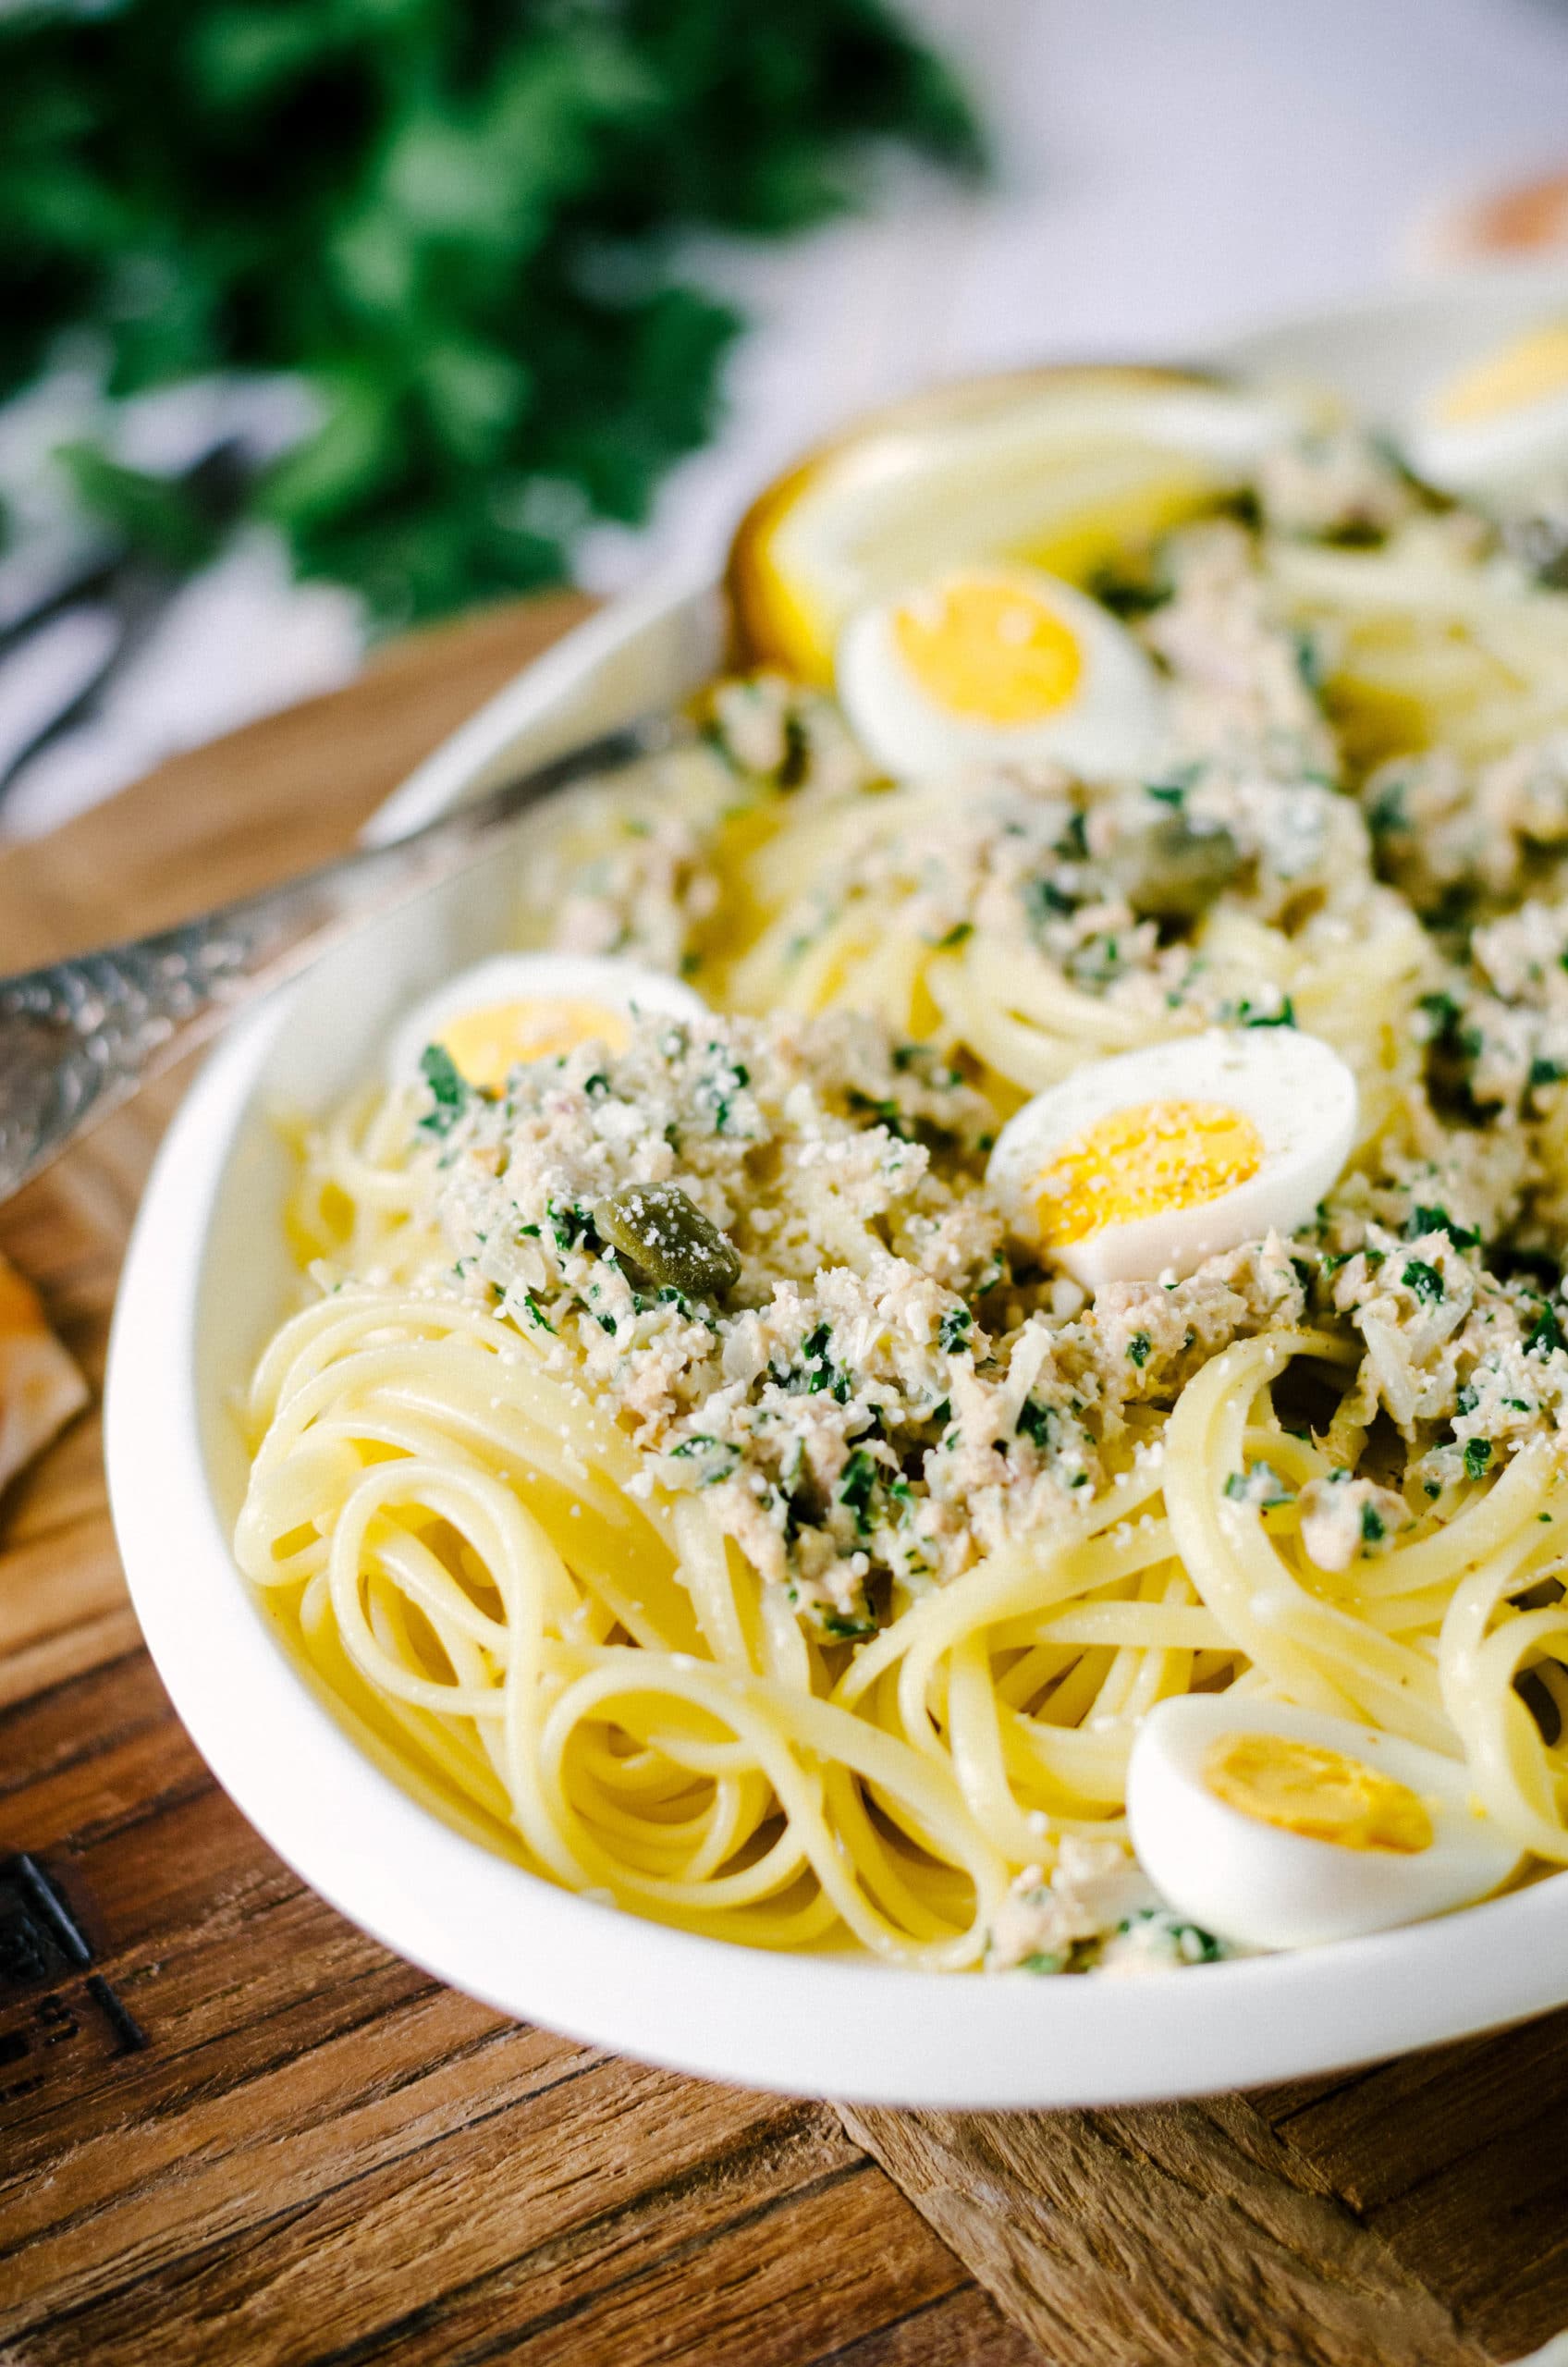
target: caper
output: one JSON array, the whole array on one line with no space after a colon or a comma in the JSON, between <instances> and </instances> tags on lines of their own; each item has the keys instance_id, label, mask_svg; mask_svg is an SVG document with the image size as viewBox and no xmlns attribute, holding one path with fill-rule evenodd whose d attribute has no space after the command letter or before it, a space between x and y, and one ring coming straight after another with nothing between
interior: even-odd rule
<instances>
[{"instance_id":1,"label":"caper","mask_svg":"<svg viewBox=\"0 0 1568 2367\"><path fill-rule=\"evenodd\" d=\"M732 1244L702 1212L680 1187L668 1183L626 1185L595 1205L592 1214L600 1234L655 1287L673 1289L692 1297L715 1298L732 1287L741 1275L741 1260Z\"/></svg>"},{"instance_id":2,"label":"caper","mask_svg":"<svg viewBox=\"0 0 1568 2367\"><path fill-rule=\"evenodd\" d=\"M1231 831L1221 824L1194 823L1182 814L1171 812L1120 839L1109 856L1109 865L1121 893L1138 916L1178 925L1195 923L1231 881L1241 866L1241 852Z\"/></svg>"},{"instance_id":3,"label":"caper","mask_svg":"<svg viewBox=\"0 0 1568 2367\"><path fill-rule=\"evenodd\" d=\"M1544 588L1560 591L1568 588L1568 504L1561 496L1549 497L1514 511L1502 519L1502 543L1510 556L1519 560Z\"/></svg>"}]
</instances>

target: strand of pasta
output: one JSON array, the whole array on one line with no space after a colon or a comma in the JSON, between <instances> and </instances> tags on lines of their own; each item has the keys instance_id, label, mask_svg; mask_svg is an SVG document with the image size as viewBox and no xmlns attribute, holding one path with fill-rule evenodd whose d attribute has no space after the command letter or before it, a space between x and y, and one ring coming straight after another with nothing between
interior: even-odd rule
<instances>
[{"instance_id":1,"label":"strand of pasta","mask_svg":"<svg viewBox=\"0 0 1568 2367\"><path fill-rule=\"evenodd\" d=\"M1555 1569L1568 1498L1550 1452L1530 1449L1470 1491L1452 1490L1383 1555L1336 1576L1309 1562L1292 1507L1266 1515L1226 1495L1232 1476L1266 1459L1296 1489L1360 1451L1372 1413L1347 1391L1321 1445L1290 1436L1272 1416L1268 1389L1294 1355L1342 1365L1354 1353L1331 1333L1273 1334L1227 1350L1185 1387L1158 1440L1101 1498L909 1605L853 1653L817 1643L694 1501L666 1498L615 1421L550 1373L511 1324L432 1282L444 1259L397 1095L343 1110L308 1151L290 1223L301 1261L376 1278L325 1296L283 1327L259 1362L248 1411L256 1453L236 1551L281 1631L371 1750L449 1821L558 1881L689 1927L781 1948L843 1934L894 1960L952 1968L974 1963L1011 1872L1049 1859L1063 1833L1120 1834L1127 1760L1139 1720L1157 1700L1200 1684L1284 1695L1465 1757L1489 1811L1537 1856L1564 1858L1568 1748L1545 1743L1513 1681L1527 1671L1568 1711L1568 1611L1531 1593ZM806 797L783 816L756 802L708 838L736 930L713 954L730 1001L810 1012L846 1000L981 1061L1002 1109L1095 1057L1176 1033L1193 1018L1075 987L1023 939L933 945L899 919L909 886L861 896L851 876L864 855L940 818L939 799L902 791L874 799ZM1399 1125L1416 1057L1409 1020L1429 953L1398 900L1375 892L1342 938L1334 925L1287 930L1222 907L1199 933L1211 988L1268 981L1358 1069L1366 1133ZM855 1264L868 1237L848 1207L823 1249Z\"/></svg>"}]
</instances>

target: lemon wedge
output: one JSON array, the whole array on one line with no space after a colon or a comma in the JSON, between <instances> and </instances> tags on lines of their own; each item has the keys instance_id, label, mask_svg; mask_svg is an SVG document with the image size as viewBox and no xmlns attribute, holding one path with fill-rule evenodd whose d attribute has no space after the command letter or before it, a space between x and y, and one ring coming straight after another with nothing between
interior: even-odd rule
<instances>
[{"instance_id":1,"label":"lemon wedge","mask_svg":"<svg viewBox=\"0 0 1568 2367\"><path fill-rule=\"evenodd\" d=\"M1011 374L947 386L871 416L809 455L758 498L741 523L729 555L729 587L741 656L751 662L777 664L804 681L830 683L838 633L858 609L947 566L984 558L1017 559L1082 584L1114 555L1136 549L1231 491L1288 421L1276 402L1181 373L1125 367L1081 367Z\"/></svg>"}]
</instances>

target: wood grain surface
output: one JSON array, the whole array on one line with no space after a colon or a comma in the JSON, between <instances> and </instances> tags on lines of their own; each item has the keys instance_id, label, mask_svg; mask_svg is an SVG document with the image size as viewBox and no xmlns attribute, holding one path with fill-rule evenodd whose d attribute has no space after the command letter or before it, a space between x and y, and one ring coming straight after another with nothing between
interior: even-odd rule
<instances>
[{"instance_id":1,"label":"wood grain surface","mask_svg":"<svg viewBox=\"0 0 1568 2367\"><path fill-rule=\"evenodd\" d=\"M1568 2324L1568 2017L1354 2075L1181 2107L1026 2116L843 2112L704 2085L508 2022L393 1958L300 1886L219 1793L172 1714L137 1636L107 1524L95 1416L85 1417L0 1505L0 2367L349 2367L349 2362L735 2361L862 2367L1489 2367ZM178 761L48 840L0 853L0 969L10 969L257 885L338 847L416 759L579 611L566 599L508 610L400 645L355 685ZM175 1077L124 1112L0 1214L0 1245L42 1285L59 1328L98 1381L119 1254L153 1146L183 1081ZM36 1882L54 1886L58 1922L39 1907Z\"/></svg>"}]
</instances>

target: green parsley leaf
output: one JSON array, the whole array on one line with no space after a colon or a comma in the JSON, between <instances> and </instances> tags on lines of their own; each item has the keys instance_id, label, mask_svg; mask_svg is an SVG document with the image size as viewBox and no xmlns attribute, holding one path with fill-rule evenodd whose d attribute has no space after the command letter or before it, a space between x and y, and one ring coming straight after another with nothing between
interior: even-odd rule
<instances>
[{"instance_id":1,"label":"green parsley leaf","mask_svg":"<svg viewBox=\"0 0 1568 2367\"><path fill-rule=\"evenodd\" d=\"M838 1498L852 1514L857 1530L862 1536L869 1533L871 1502L879 1475L879 1465L864 1449L855 1448L847 1459L836 1490Z\"/></svg>"},{"instance_id":2,"label":"green parsley leaf","mask_svg":"<svg viewBox=\"0 0 1568 2367\"><path fill-rule=\"evenodd\" d=\"M1053 1409L1040 1404L1031 1398L1025 1400L1018 1415L1015 1425L1016 1433L1028 1437L1040 1452L1046 1452L1054 1436L1058 1418Z\"/></svg>"},{"instance_id":3,"label":"green parsley leaf","mask_svg":"<svg viewBox=\"0 0 1568 2367\"><path fill-rule=\"evenodd\" d=\"M739 0L660 0L657 6L547 0L498 7L433 6L426 0L227 0L201 8L139 0L70 8L42 2L0 9L0 399L33 381L61 349L91 350L116 396L227 371L290 374L312 390L320 420L306 441L263 473L244 466L231 500L283 530L300 572L355 583L382 621L403 623L563 579L577 538L596 519L641 522L665 471L711 433L725 359L742 323L731 306L692 285L691 232L778 236L804 228L861 202L870 161L890 141L968 176L984 168L980 133L956 81L888 0L817 0L788 16ZM94 511L139 553L181 569L201 562L214 537L204 505L94 448L68 463Z\"/></svg>"},{"instance_id":4,"label":"green parsley leaf","mask_svg":"<svg viewBox=\"0 0 1568 2367\"><path fill-rule=\"evenodd\" d=\"M712 1486L728 1478L741 1462L741 1452L739 1446L706 1434L693 1434L671 1450L673 1459L690 1460L704 1466L699 1474L699 1486Z\"/></svg>"},{"instance_id":5,"label":"green parsley leaf","mask_svg":"<svg viewBox=\"0 0 1568 2367\"><path fill-rule=\"evenodd\" d=\"M947 1311L941 1318L938 1331L939 1346L949 1353L960 1351L968 1344L974 1318L968 1308L961 1306Z\"/></svg>"},{"instance_id":6,"label":"green parsley leaf","mask_svg":"<svg viewBox=\"0 0 1568 2367\"><path fill-rule=\"evenodd\" d=\"M449 1133L462 1116L469 1098L469 1088L446 1048L435 1042L426 1047L420 1059L420 1071L432 1097L432 1108L417 1122L420 1129L441 1138Z\"/></svg>"},{"instance_id":7,"label":"green parsley leaf","mask_svg":"<svg viewBox=\"0 0 1568 2367\"><path fill-rule=\"evenodd\" d=\"M1561 1320L1554 1305L1542 1300L1525 1342L1526 1353L1537 1351L1544 1355L1564 1349L1565 1342Z\"/></svg>"},{"instance_id":8,"label":"green parsley leaf","mask_svg":"<svg viewBox=\"0 0 1568 2367\"><path fill-rule=\"evenodd\" d=\"M1411 1290L1421 1302L1430 1304L1440 1302L1445 1294L1442 1278L1438 1269L1425 1260L1412 1259L1406 1262L1401 1276L1402 1283Z\"/></svg>"},{"instance_id":9,"label":"green parsley leaf","mask_svg":"<svg viewBox=\"0 0 1568 2367\"><path fill-rule=\"evenodd\" d=\"M1464 1250L1479 1245L1480 1232L1458 1224L1442 1207L1416 1204L1404 1226L1404 1239L1414 1240L1435 1232L1444 1233L1457 1249Z\"/></svg>"}]
</instances>

